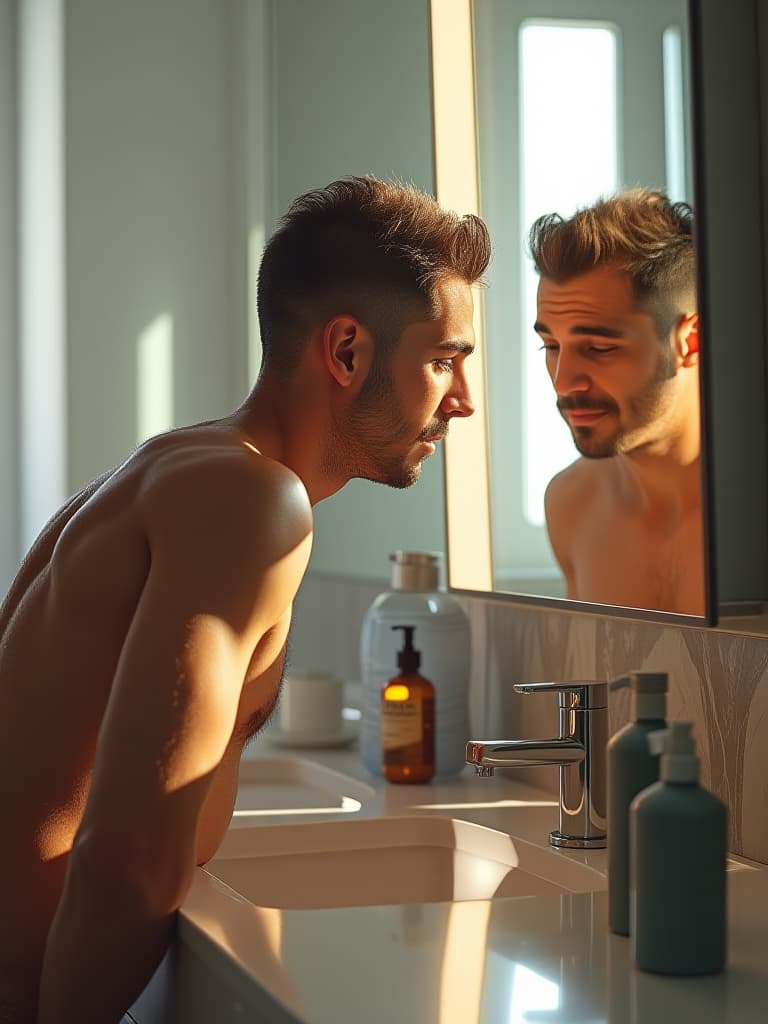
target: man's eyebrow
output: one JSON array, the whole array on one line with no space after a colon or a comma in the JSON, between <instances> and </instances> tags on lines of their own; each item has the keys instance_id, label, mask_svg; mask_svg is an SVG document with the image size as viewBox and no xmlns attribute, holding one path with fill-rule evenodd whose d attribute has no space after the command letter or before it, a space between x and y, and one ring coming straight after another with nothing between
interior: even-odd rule
<instances>
[{"instance_id":1,"label":"man's eyebrow","mask_svg":"<svg viewBox=\"0 0 768 1024\"><path fill-rule=\"evenodd\" d=\"M584 336L592 336L603 337L613 339L619 339L625 336L622 331L602 326L594 325L574 325L569 332L571 335ZM542 321L537 321L534 325L534 332L541 334L552 334L552 332Z\"/></svg>"},{"instance_id":2,"label":"man's eyebrow","mask_svg":"<svg viewBox=\"0 0 768 1024\"><path fill-rule=\"evenodd\" d=\"M439 343L432 346L433 350L440 351L450 351L468 355L472 353L475 347L471 342L461 339L457 339Z\"/></svg>"}]
</instances>

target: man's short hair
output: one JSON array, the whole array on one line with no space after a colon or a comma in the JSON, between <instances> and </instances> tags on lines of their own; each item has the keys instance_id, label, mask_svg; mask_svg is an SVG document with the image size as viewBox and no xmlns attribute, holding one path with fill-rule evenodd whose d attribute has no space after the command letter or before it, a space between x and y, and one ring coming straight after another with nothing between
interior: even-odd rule
<instances>
[{"instance_id":1,"label":"man's short hair","mask_svg":"<svg viewBox=\"0 0 768 1024\"><path fill-rule=\"evenodd\" d=\"M530 228L529 250L539 274L560 283L599 267L613 267L627 273L632 281L636 297L654 315L660 336L666 338L670 329L682 314L696 310L696 255L693 234L692 208L685 202L671 202L663 192L644 188L625 189L578 211L567 220L555 213L539 217Z\"/></svg>"},{"instance_id":2,"label":"man's short hair","mask_svg":"<svg viewBox=\"0 0 768 1024\"><path fill-rule=\"evenodd\" d=\"M488 230L481 219L473 215L459 216L440 207L434 198L409 185L381 181L368 176L346 178L300 196L294 201L265 247L258 277L258 311L264 363L286 375L296 365L311 331L339 314L353 315L374 334L378 357L392 350L408 322L435 317L434 288L443 277L456 275L471 285L480 279L488 265L491 250Z\"/></svg>"}]
</instances>

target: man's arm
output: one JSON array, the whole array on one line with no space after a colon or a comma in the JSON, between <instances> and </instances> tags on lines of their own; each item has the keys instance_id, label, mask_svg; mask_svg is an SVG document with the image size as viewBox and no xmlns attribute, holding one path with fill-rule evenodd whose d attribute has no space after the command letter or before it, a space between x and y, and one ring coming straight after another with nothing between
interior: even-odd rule
<instances>
[{"instance_id":1,"label":"man's arm","mask_svg":"<svg viewBox=\"0 0 768 1024\"><path fill-rule=\"evenodd\" d=\"M184 899L194 873L197 821L213 776L231 738L242 686L254 647L290 604L306 567L311 535L311 512L300 481L283 468L259 459L261 466L245 473L230 461L187 470L153 489L144 500L152 567L122 649L98 740L93 777L85 812L71 855L63 895L48 937L40 993L39 1024L106 1024L117 1021L143 989L167 948L175 912Z\"/></svg>"}]
</instances>

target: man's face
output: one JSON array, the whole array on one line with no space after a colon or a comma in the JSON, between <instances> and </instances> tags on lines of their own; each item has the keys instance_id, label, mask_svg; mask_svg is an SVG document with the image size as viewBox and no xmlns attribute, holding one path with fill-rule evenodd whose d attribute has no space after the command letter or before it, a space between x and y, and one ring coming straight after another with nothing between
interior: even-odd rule
<instances>
[{"instance_id":1,"label":"man's face","mask_svg":"<svg viewBox=\"0 0 768 1024\"><path fill-rule=\"evenodd\" d=\"M464 362L474 349L473 302L470 286L458 277L448 277L437 284L435 291L438 313L435 320L413 322L403 331L391 356L372 368L349 416L347 438L356 451L356 460L364 468L356 475L398 488L409 487L420 477L422 460L435 452L437 443L446 435L451 417L471 415L474 410L465 374Z\"/></svg>"},{"instance_id":2,"label":"man's face","mask_svg":"<svg viewBox=\"0 0 768 1024\"><path fill-rule=\"evenodd\" d=\"M611 457L663 439L676 423L676 386L674 358L669 340L660 338L653 315L639 306L628 273L604 266L560 284L544 277L539 282L536 330L542 339L547 370L557 394L557 407L571 430L576 447L582 455L591 458Z\"/></svg>"}]
</instances>

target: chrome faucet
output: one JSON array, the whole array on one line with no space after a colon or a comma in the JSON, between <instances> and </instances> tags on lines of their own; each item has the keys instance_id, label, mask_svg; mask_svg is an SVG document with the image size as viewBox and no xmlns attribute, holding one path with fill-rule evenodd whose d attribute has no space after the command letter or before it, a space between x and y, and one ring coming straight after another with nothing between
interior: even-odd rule
<instances>
[{"instance_id":1,"label":"chrome faucet","mask_svg":"<svg viewBox=\"0 0 768 1024\"><path fill-rule=\"evenodd\" d=\"M521 693L554 692L558 694L559 718L559 734L557 738L538 740L468 741L466 748L466 762L475 766L476 775L491 776L495 769L553 764L560 766L559 828L550 833L550 844L559 847L588 849L606 847L606 790L607 682L581 680L570 682L537 682L514 684L514 691Z\"/></svg>"}]
</instances>

